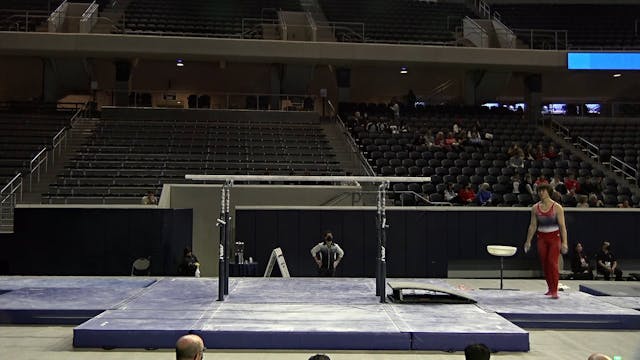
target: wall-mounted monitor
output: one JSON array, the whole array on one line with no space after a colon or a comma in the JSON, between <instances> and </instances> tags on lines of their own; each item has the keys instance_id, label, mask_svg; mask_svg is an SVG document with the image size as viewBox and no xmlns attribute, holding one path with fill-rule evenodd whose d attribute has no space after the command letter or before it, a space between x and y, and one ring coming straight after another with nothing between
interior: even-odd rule
<instances>
[{"instance_id":1,"label":"wall-mounted monitor","mask_svg":"<svg viewBox=\"0 0 640 360\"><path fill-rule=\"evenodd\" d=\"M595 103L591 103L589 104L585 104L586 112L588 114L600 114L601 112L601 104Z\"/></svg>"},{"instance_id":2,"label":"wall-mounted monitor","mask_svg":"<svg viewBox=\"0 0 640 360\"><path fill-rule=\"evenodd\" d=\"M551 115L565 115L567 112L567 104L559 103L553 103L551 104L547 104L542 106L542 114Z\"/></svg>"},{"instance_id":3,"label":"wall-mounted monitor","mask_svg":"<svg viewBox=\"0 0 640 360\"><path fill-rule=\"evenodd\" d=\"M568 69L571 70L640 70L640 52L569 52L567 57Z\"/></svg>"}]
</instances>

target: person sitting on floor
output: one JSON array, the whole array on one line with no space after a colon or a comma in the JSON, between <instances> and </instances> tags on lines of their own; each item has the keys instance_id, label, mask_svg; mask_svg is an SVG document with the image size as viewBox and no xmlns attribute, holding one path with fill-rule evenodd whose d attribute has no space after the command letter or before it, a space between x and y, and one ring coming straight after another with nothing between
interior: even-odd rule
<instances>
[{"instance_id":1,"label":"person sitting on floor","mask_svg":"<svg viewBox=\"0 0 640 360\"><path fill-rule=\"evenodd\" d=\"M597 263L597 273L604 275L604 280L610 280L611 275L614 274L616 280L622 280L622 272L619 267L615 256L610 250L610 243L606 241L602 243L601 250L597 253L596 257Z\"/></svg>"},{"instance_id":2,"label":"person sitting on floor","mask_svg":"<svg viewBox=\"0 0 640 360\"><path fill-rule=\"evenodd\" d=\"M573 255L572 253L571 267L573 274L573 279L582 280L589 280L593 279L593 275L589 260L586 254L583 250L583 247L581 243L577 243Z\"/></svg>"}]
</instances>

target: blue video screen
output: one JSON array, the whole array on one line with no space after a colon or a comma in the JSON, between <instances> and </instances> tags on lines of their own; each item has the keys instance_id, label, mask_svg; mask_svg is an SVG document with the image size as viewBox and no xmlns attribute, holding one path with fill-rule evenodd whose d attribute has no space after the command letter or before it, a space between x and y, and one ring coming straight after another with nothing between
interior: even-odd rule
<instances>
[{"instance_id":1,"label":"blue video screen","mask_svg":"<svg viewBox=\"0 0 640 360\"><path fill-rule=\"evenodd\" d=\"M577 53L573 52L568 52L568 70L640 70L640 52L599 52L595 53L591 52L581 52Z\"/></svg>"}]
</instances>

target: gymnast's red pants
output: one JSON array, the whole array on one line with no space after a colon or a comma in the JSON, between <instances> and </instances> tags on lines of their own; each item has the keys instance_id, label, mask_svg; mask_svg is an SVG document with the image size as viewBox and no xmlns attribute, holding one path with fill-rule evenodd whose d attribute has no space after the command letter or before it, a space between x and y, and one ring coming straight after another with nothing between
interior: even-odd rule
<instances>
[{"instance_id":1,"label":"gymnast's red pants","mask_svg":"<svg viewBox=\"0 0 640 360\"><path fill-rule=\"evenodd\" d=\"M560 233L559 231L549 232L550 233L537 232L537 247L542 267L550 295L557 295L559 278L559 264L558 266L561 244Z\"/></svg>"}]
</instances>

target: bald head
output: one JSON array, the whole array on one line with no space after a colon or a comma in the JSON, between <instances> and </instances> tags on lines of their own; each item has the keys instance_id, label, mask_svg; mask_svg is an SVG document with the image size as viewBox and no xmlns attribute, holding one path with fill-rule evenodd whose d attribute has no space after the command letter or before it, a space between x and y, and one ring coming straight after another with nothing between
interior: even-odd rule
<instances>
[{"instance_id":1,"label":"bald head","mask_svg":"<svg viewBox=\"0 0 640 360\"><path fill-rule=\"evenodd\" d=\"M199 336L192 334L180 337L176 343L176 360L198 360L202 359L202 353L204 350L204 345L203 341Z\"/></svg>"},{"instance_id":2,"label":"bald head","mask_svg":"<svg viewBox=\"0 0 640 360\"><path fill-rule=\"evenodd\" d=\"M599 353L594 353L589 356L588 360L612 360L609 356Z\"/></svg>"}]
</instances>

